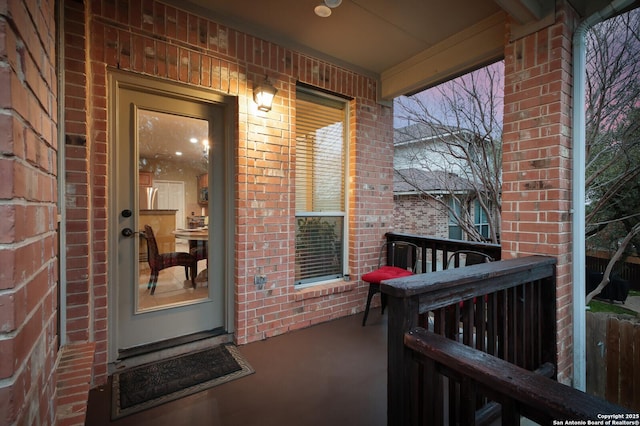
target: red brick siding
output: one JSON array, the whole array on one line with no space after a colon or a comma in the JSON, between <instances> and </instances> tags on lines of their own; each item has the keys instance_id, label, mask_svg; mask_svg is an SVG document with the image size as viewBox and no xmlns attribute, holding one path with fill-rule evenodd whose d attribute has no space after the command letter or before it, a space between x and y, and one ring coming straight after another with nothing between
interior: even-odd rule
<instances>
[{"instance_id":1,"label":"red brick siding","mask_svg":"<svg viewBox=\"0 0 640 426\"><path fill-rule=\"evenodd\" d=\"M396 231L406 233L431 236L441 238L449 238L449 217L447 209L434 200L413 195L401 195L394 197L394 227Z\"/></svg>"},{"instance_id":2,"label":"red brick siding","mask_svg":"<svg viewBox=\"0 0 640 426\"><path fill-rule=\"evenodd\" d=\"M58 289L57 234L57 95L54 48L55 22L52 1L30 2L3 2L0 12L0 215L0 287L3 291L0 300L0 424L28 424L49 425L55 422L55 377L54 366L57 356L57 293Z\"/></svg>"},{"instance_id":3,"label":"red brick siding","mask_svg":"<svg viewBox=\"0 0 640 426\"><path fill-rule=\"evenodd\" d=\"M57 407L56 426L85 426L86 412L89 393L92 380L92 372L94 360L95 343L79 343L65 346L61 351L60 360L57 369Z\"/></svg>"},{"instance_id":4,"label":"red brick siding","mask_svg":"<svg viewBox=\"0 0 640 426\"><path fill-rule=\"evenodd\" d=\"M92 268L96 259L92 244L94 238L92 217L95 207L92 198L93 189L90 183L96 178L90 162L91 140L87 137L89 100L85 86L88 78L87 65L83 48L86 38L85 14L68 5L64 9L64 21L65 35L64 39L65 59L64 105L65 109L65 173L66 235L66 278L67 306L66 337L69 342L85 342L91 339L89 309L91 298L90 288L96 283Z\"/></svg>"},{"instance_id":5,"label":"red brick siding","mask_svg":"<svg viewBox=\"0 0 640 426\"><path fill-rule=\"evenodd\" d=\"M566 383L572 378L571 263L571 219L569 213L571 202L571 62L571 43L576 21L573 10L564 2L558 2L555 24L534 34L507 45L505 49L505 98L504 105L502 235L503 259L533 254L551 255L558 257L557 276L558 379Z\"/></svg>"},{"instance_id":6,"label":"red brick siding","mask_svg":"<svg viewBox=\"0 0 640 426\"><path fill-rule=\"evenodd\" d=\"M375 102L376 84L372 79L239 32L225 26L154 1L117 2L97 1L88 3L90 19L85 22L82 2L67 1L66 37L70 58L64 63L72 73L66 81L67 171L73 192L66 202L76 203L70 211L69 273L75 307L88 306L88 319L80 308L76 320L68 324L70 338L81 339L92 332L96 343L96 384L106 380L107 344L106 209L108 136L107 131L106 89L107 66L214 90L237 98L236 139L233 143L236 174L234 209L236 213L235 256L235 325L237 341L243 344L363 310L366 288L356 279L377 261L377 248L383 235L391 226L393 206L391 187L392 165L392 110ZM352 282L301 291L294 290L294 215L293 160L295 156L295 86L296 80L351 97L349 139L350 146L349 264ZM258 113L252 100L252 87L266 75L279 90L273 110L267 114ZM267 275L267 287L258 291L253 282L255 274Z\"/></svg>"}]
</instances>

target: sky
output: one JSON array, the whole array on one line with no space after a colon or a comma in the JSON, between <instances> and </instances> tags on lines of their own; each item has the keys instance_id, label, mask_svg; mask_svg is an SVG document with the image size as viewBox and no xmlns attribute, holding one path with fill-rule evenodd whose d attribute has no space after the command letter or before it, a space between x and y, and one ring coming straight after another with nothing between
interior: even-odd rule
<instances>
[{"instance_id":1,"label":"sky","mask_svg":"<svg viewBox=\"0 0 640 426\"><path fill-rule=\"evenodd\" d=\"M461 95L463 88L475 87L481 98L485 98L491 84L490 75L493 79L494 95L494 113L498 121L502 124L503 106L504 61L500 61L452 80L425 90L411 96L402 96L394 99L394 128L399 128L412 124L412 119L407 117L406 106L410 105L413 112L425 117L420 112L423 108L427 108L430 114L443 123L453 126L457 125L450 109L450 101L457 95L456 105L461 105L468 102L468 97Z\"/></svg>"}]
</instances>

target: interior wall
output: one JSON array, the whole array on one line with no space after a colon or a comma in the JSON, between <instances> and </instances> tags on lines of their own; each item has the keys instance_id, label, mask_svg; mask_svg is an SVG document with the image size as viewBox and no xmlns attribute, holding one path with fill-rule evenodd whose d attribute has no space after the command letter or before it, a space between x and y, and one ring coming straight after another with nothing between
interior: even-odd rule
<instances>
[{"instance_id":1,"label":"interior wall","mask_svg":"<svg viewBox=\"0 0 640 426\"><path fill-rule=\"evenodd\" d=\"M185 218L193 212L195 216L200 216L204 208L206 214L207 207L198 204L198 186L197 179L199 175L206 173L206 168L194 169L189 161L183 161L183 168L173 168L161 167L162 173L155 172L158 168L156 167L157 163L155 160L148 160L146 164L139 170L154 172L153 177L154 180L164 180L169 181L184 182L185 194ZM174 160L173 163L177 166L181 163ZM182 228L187 224L181 224Z\"/></svg>"}]
</instances>

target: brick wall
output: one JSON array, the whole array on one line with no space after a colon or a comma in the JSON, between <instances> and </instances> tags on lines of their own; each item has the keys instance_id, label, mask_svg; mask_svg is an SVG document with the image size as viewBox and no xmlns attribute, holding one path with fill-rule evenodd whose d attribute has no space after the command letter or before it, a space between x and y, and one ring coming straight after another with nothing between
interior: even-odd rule
<instances>
[{"instance_id":1,"label":"brick wall","mask_svg":"<svg viewBox=\"0 0 640 426\"><path fill-rule=\"evenodd\" d=\"M55 41L54 2L45 0L38 2L2 2L0 9L0 218L0 386L0 424L53 424L55 413L55 364L58 350L57 323L58 266L57 259L58 242L56 233L57 223L57 91L55 73Z\"/></svg>"},{"instance_id":2,"label":"brick wall","mask_svg":"<svg viewBox=\"0 0 640 426\"><path fill-rule=\"evenodd\" d=\"M430 236L440 238L449 238L449 215L446 209L439 203L432 199L415 195L402 195L394 197L394 229L399 232Z\"/></svg>"},{"instance_id":3,"label":"brick wall","mask_svg":"<svg viewBox=\"0 0 640 426\"><path fill-rule=\"evenodd\" d=\"M505 46L505 82L504 115L502 233L503 259L534 254L557 256L557 323L559 364L558 380L568 383L572 378L571 257L571 219L569 212L571 205L571 43L576 20L573 12L565 1L557 2L556 24Z\"/></svg>"},{"instance_id":4,"label":"brick wall","mask_svg":"<svg viewBox=\"0 0 640 426\"><path fill-rule=\"evenodd\" d=\"M67 0L65 15L66 42L68 47L66 91L66 131L69 222L69 281L73 291L69 300L73 313L68 335L74 339L94 338L96 343L95 384L106 381L108 320L106 267L109 256L106 246L106 232L108 130L106 103L108 67L214 90L235 98L237 111L233 157L236 171L233 203L236 216L234 243L234 295L236 340L242 344L361 311L366 297L366 288L357 278L377 262L377 249L385 232L392 226L392 110L375 102L376 84L374 80L319 60L250 36L214 22L155 1L112 2L108 1L79 2ZM298 291L294 289L294 202L293 173L296 81L351 97L349 140L350 157L349 246L348 262L352 280ZM258 113L252 99L252 89L266 74L279 91L272 112ZM267 286L259 291L252 281L257 274L267 275Z\"/></svg>"}]
</instances>

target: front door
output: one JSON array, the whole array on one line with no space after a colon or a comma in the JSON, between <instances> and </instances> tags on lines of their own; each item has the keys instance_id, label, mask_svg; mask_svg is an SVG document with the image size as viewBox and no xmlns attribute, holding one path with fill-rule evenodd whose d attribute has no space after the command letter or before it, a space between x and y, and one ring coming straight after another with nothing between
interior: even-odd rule
<instances>
[{"instance_id":1,"label":"front door","mask_svg":"<svg viewBox=\"0 0 640 426\"><path fill-rule=\"evenodd\" d=\"M226 230L225 157L224 106L212 100L190 94L193 90L166 88L167 84L117 75L111 75L110 94L110 113L112 134L110 226L113 256L110 302L113 333L110 340L109 361L114 362L129 355L168 345L176 339L189 340L189 336L201 336L203 332L219 331L225 329L226 266ZM208 200L201 200L202 185L207 185Z\"/></svg>"}]
</instances>

